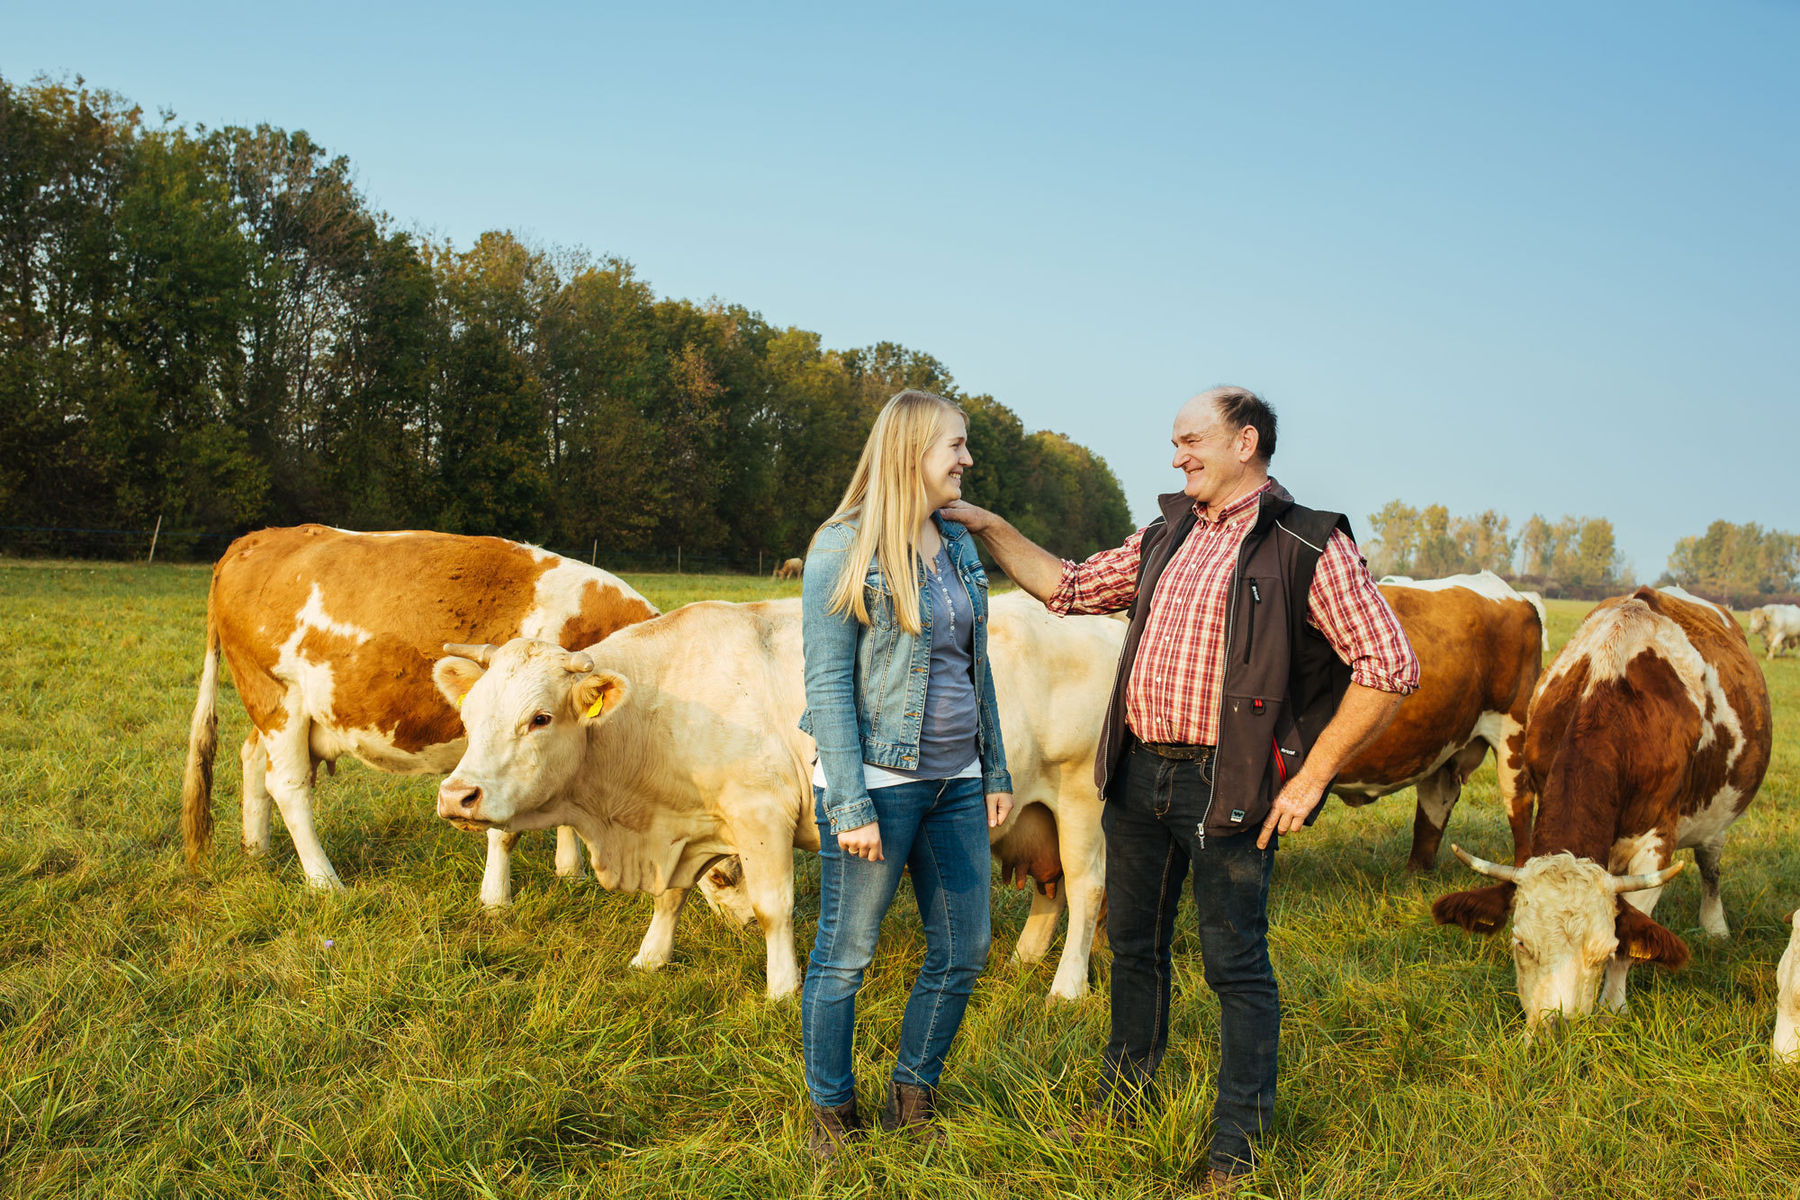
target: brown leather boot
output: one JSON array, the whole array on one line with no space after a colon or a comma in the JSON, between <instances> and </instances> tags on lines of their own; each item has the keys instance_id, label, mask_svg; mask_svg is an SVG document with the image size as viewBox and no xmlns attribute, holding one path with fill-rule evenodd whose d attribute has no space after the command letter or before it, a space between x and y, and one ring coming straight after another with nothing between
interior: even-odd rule
<instances>
[{"instance_id":1,"label":"brown leather boot","mask_svg":"<svg viewBox=\"0 0 1800 1200\"><path fill-rule=\"evenodd\" d=\"M864 1124L858 1112L856 1101L853 1097L842 1105L831 1107L810 1103L810 1117L807 1141L809 1151L814 1159L821 1163L829 1162L843 1149L848 1141L863 1132Z\"/></svg>"},{"instance_id":2,"label":"brown leather boot","mask_svg":"<svg viewBox=\"0 0 1800 1200\"><path fill-rule=\"evenodd\" d=\"M935 1121L935 1089L890 1080L887 1100L879 1119L881 1127L885 1133L916 1129L916 1134L922 1141L937 1141L943 1138L942 1128Z\"/></svg>"}]
</instances>

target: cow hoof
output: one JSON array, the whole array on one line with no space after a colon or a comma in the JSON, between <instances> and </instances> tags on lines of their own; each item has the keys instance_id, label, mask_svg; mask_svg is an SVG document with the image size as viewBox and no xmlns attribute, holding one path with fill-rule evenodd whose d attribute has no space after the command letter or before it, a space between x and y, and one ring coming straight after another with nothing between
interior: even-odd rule
<instances>
[{"instance_id":1,"label":"cow hoof","mask_svg":"<svg viewBox=\"0 0 1800 1200\"><path fill-rule=\"evenodd\" d=\"M485 910L492 911L498 911L503 910L511 906L512 902L510 895L503 895L495 897L484 894L479 899Z\"/></svg>"},{"instance_id":2,"label":"cow hoof","mask_svg":"<svg viewBox=\"0 0 1800 1200\"><path fill-rule=\"evenodd\" d=\"M345 891L345 886L339 877L334 873L328 876L308 876L307 882L309 887L314 890L330 893Z\"/></svg>"},{"instance_id":3,"label":"cow hoof","mask_svg":"<svg viewBox=\"0 0 1800 1200\"><path fill-rule=\"evenodd\" d=\"M648 972L657 970L667 965L669 959L667 955L650 956L640 953L632 958L628 965L632 968Z\"/></svg>"}]
</instances>

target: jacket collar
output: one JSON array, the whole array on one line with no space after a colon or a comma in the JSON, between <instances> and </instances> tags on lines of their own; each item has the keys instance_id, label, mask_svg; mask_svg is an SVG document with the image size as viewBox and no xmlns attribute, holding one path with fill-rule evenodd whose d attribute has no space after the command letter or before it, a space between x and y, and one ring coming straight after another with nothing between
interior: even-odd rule
<instances>
[{"instance_id":1,"label":"jacket collar","mask_svg":"<svg viewBox=\"0 0 1800 1200\"><path fill-rule=\"evenodd\" d=\"M1267 484L1257 495L1257 521L1260 525L1272 511L1283 511L1294 503L1293 496L1271 476ZM1158 505L1165 522L1172 528L1176 527L1186 515L1193 514L1197 516L1196 503L1183 492L1175 492L1158 496Z\"/></svg>"}]
</instances>

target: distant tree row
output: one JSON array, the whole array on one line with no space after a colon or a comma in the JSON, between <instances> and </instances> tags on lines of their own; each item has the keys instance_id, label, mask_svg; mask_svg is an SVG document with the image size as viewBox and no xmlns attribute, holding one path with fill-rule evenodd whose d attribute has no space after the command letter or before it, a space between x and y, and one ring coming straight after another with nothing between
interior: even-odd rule
<instances>
[{"instance_id":1,"label":"distant tree row","mask_svg":"<svg viewBox=\"0 0 1800 1200\"><path fill-rule=\"evenodd\" d=\"M1800 535L1763 529L1755 523L1736 525L1721 520L1713 522L1703 535L1679 539L1669 560L1666 580L1708 597L1729 597L1734 605L1746 608L1773 600L1790 600L1800 587Z\"/></svg>"},{"instance_id":2,"label":"distant tree row","mask_svg":"<svg viewBox=\"0 0 1800 1200\"><path fill-rule=\"evenodd\" d=\"M1369 518L1371 535L1363 548L1375 575L1402 575L1426 578L1488 570L1508 578L1528 578L1554 595L1612 588L1629 581L1632 571L1617 552L1613 527L1606 518L1565 516L1554 523L1534 514L1516 536L1511 534L1511 519L1490 509L1472 517L1452 517L1443 504L1417 509L1394 499Z\"/></svg>"},{"instance_id":3,"label":"distant tree row","mask_svg":"<svg viewBox=\"0 0 1800 1200\"><path fill-rule=\"evenodd\" d=\"M1474 517L1452 517L1442 504L1418 509L1394 499L1369 518L1371 534L1362 545L1373 574L1428 578L1484 570L1529 583L1552 595L1599 596L1635 582L1633 569L1617 551L1612 524L1606 518L1565 516L1553 523L1534 514L1516 537L1510 534L1510 519L1490 509ZM1793 598L1800 589L1800 535L1718 520L1704 534L1679 540L1658 583L1674 583L1705 597L1740 607Z\"/></svg>"},{"instance_id":4,"label":"distant tree row","mask_svg":"<svg viewBox=\"0 0 1800 1200\"><path fill-rule=\"evenodd\" d=\"M917 386L960 400L970 415L969 498L998 509L1058 553L1078 557L1122 540L1133 526L1118 482L1103 460L1057 433L1027 431L1013 411L986 395L965 395L936 358L891 343L834 351L805 329L774 327L740 304L660 299L623 259L545 251L494 231L462 251L400 230L356 191L347 159L329 156L302 131L145 125L140 110L110 93L43 80L22 87L0 82L0 525L144 527L160 515L166 527L230 533L259 525L319 521L355 528L423 527L514 536L567 548L687 552L746 561L797 553L840 495L876 410L897 389Z\"/></svg>"}]
</instances>

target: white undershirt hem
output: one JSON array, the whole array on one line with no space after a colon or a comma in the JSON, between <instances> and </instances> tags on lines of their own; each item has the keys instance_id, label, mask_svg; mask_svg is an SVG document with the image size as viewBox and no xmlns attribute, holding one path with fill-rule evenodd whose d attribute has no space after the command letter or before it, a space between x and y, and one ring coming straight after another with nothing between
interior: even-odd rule
<instances>
[{"instance_id":1,"label":"white undershirt hem","mask_svg":"<svg viewBox=\"0 0 1800 1200\"><path fill-rule=\"evenodd\" d=\"M872 791L881 788L919 782L919 779L897 773L865 762L863 766L866 790ZM958 772L944 778L955 779L981 778L982 774L978 755ZM823 788L827 786L822 766L815 758L812 782L815 786Z\"/></svg>"}]
</instances>

